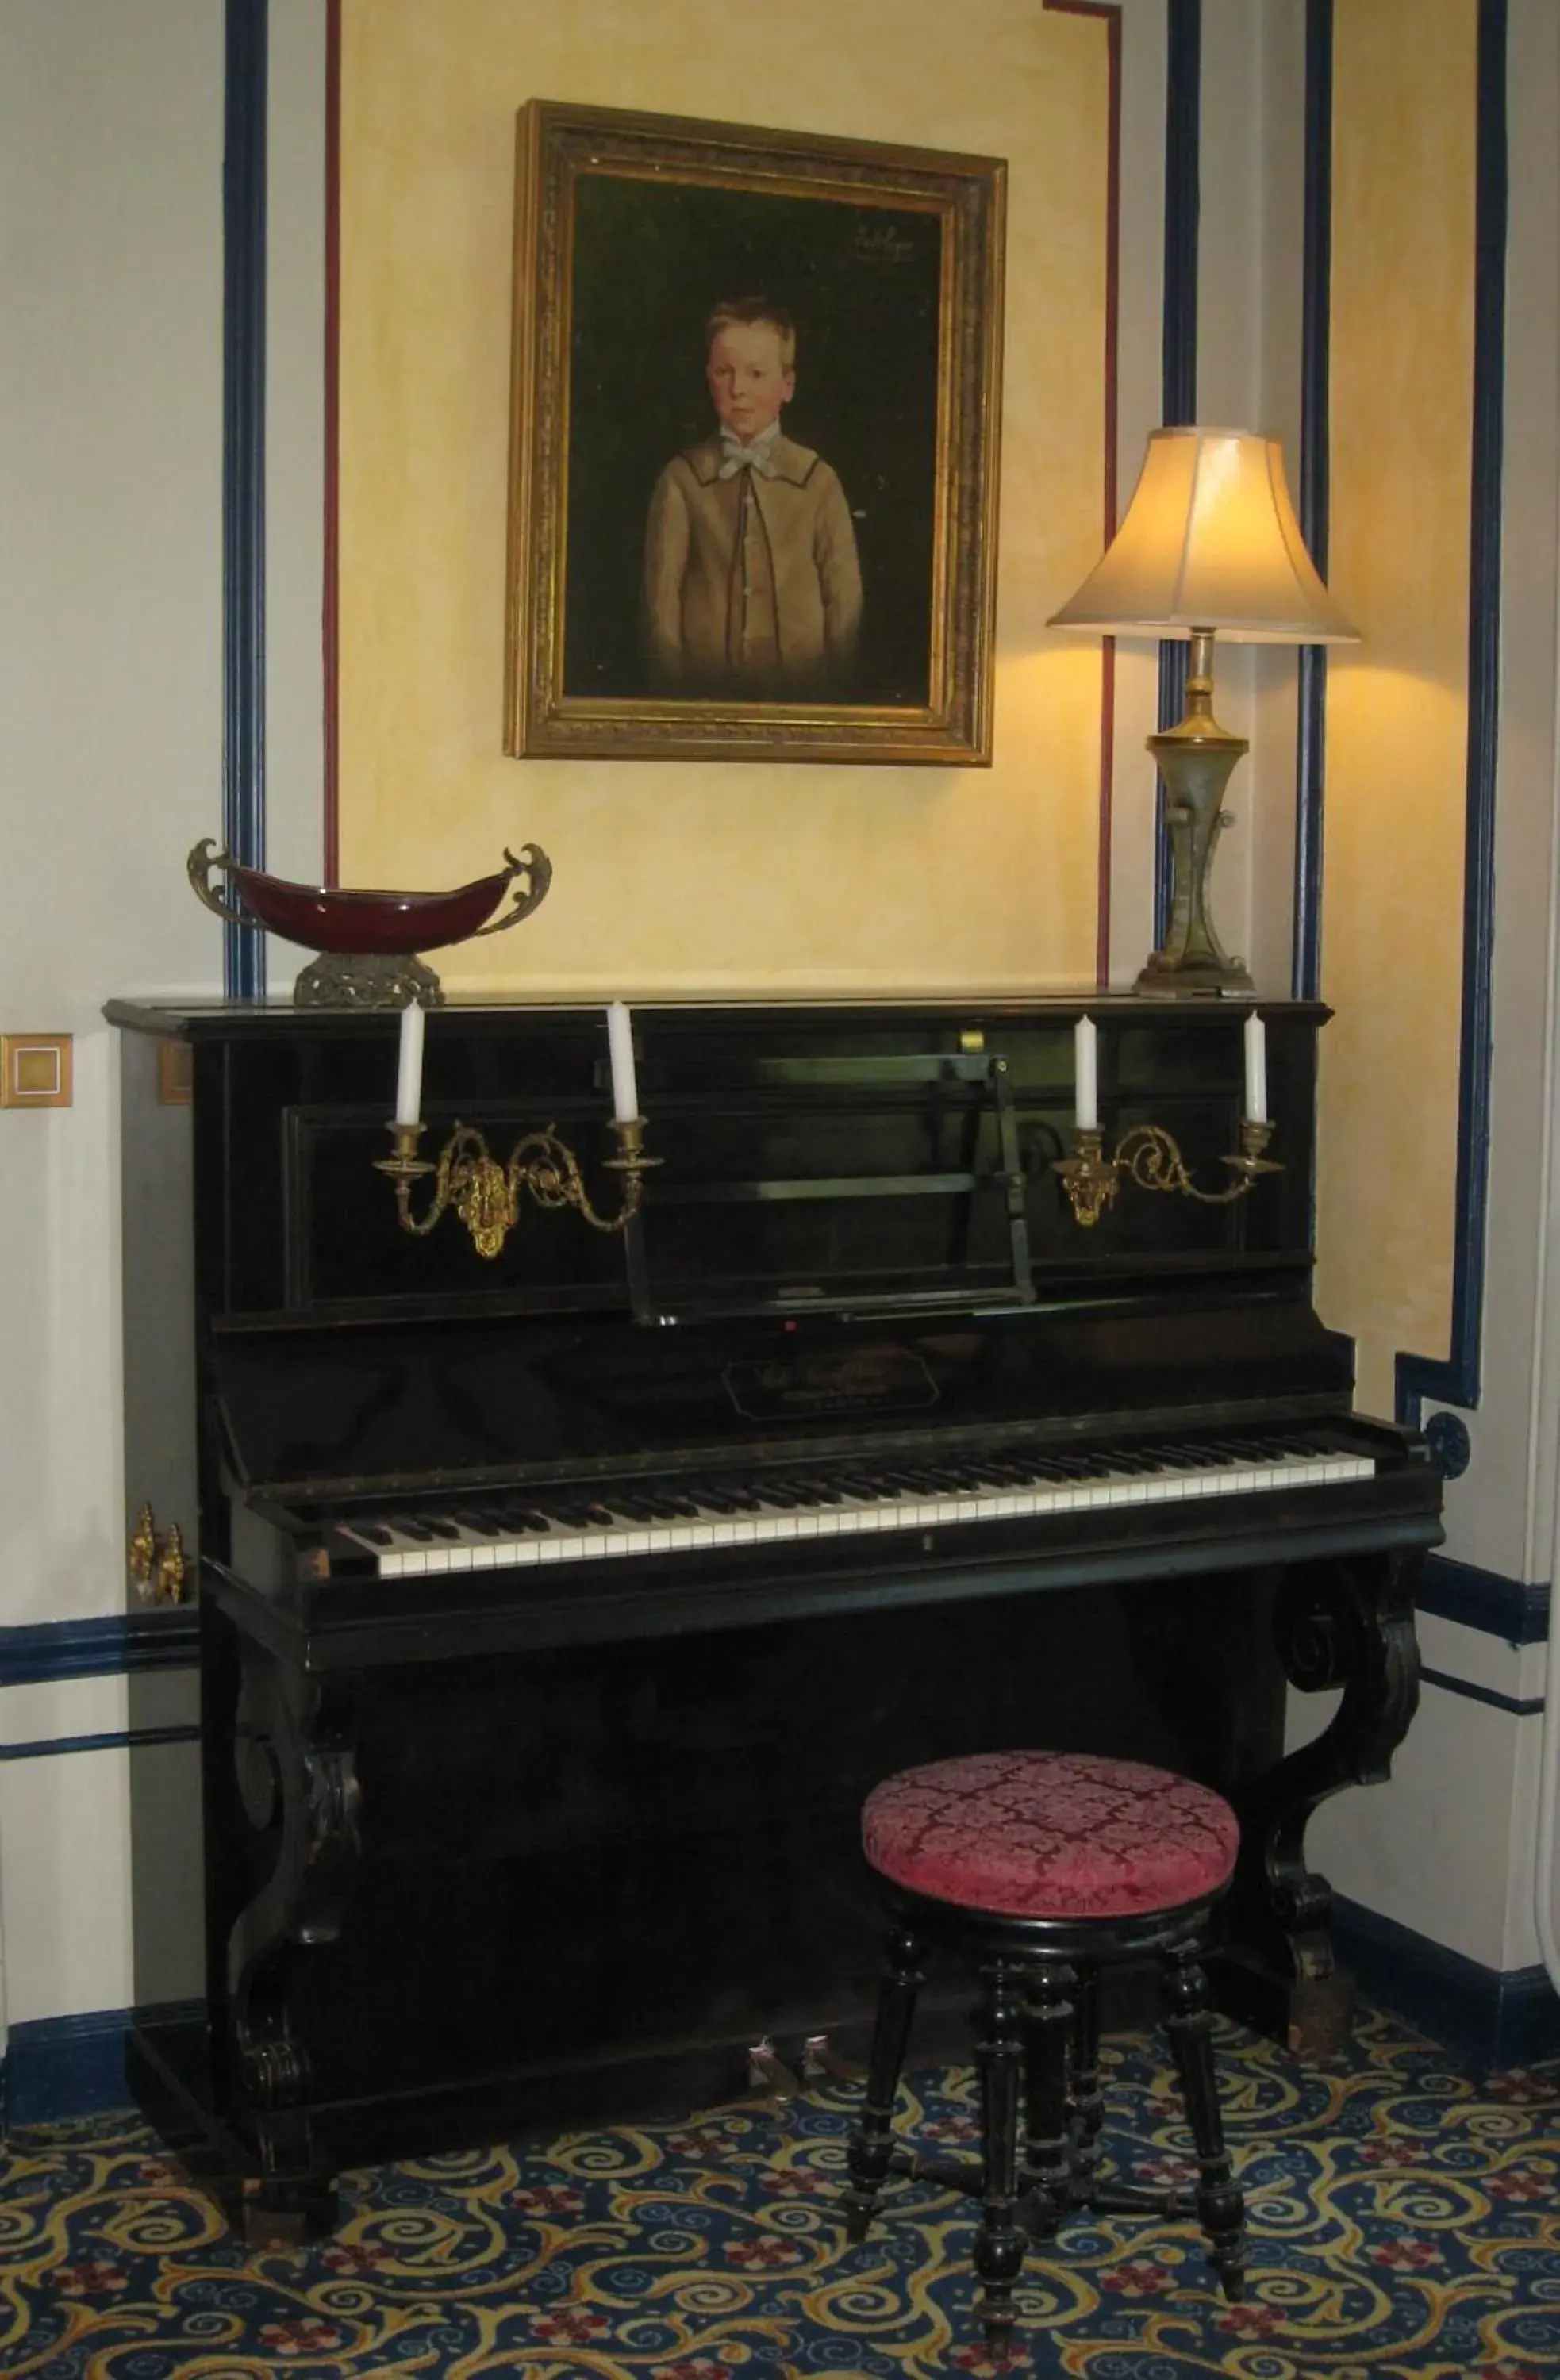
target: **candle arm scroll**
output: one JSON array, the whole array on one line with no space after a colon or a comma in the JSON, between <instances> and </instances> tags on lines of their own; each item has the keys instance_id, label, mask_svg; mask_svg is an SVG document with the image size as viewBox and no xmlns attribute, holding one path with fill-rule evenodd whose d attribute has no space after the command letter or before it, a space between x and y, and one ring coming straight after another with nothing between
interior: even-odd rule
<instances>
[{"instance_id":1,"label":"candle arm scroll","mask_svg":"<svg viewBox=\"0 0 1560 2380\"><path fill-rule=\"evenodd\" d=\"M467 1230L480 1257L496 1258L518 1220L522 1190L543 1210L573 1209L592 1228L608 1235L622 1232L642 1206L645 1172L660 1161L643 1152L644 1119L636 1117L613 1121L620 1153L605 1161L605 1169L621 1176L619 1210L603 1216L591 1201L576 1154L550 1124L520 1135L502 1165L491 1153L481 1131L457 1120L435 1163L418 1157L416 1148L425 1128L420 1123L392 1122L393 1154L374 1164L395 1185L398 1223L410 1235L426 1238L451 1209ZM415 1186L432 1176L432 1199L420 1217L411 1211Z\"/></svg>"},{"instance_id":2,"label":"candle arm scroll","mask_svg":"<svg viewBox=\"0 0 1560 2380\"><path fill-rule=\"evenodd\" d=\"M1247 1118L1240 1125L1240 1151L1225 1155L1221 1161L1235 1176L1219 1190L1205 1190L1194 1180L1171 1133L1150 1122L1129 1127L1106 1158L1102 1131L1080 1125L1074 1130L1072 1155L1054 1160L1050 1169L1060 1178L1079 1225L1091 1229L1115 1199L1124 1177L1145 1191L1181 1195L1204 1205L1225 1206L1249 1195L1261 1176L1283 1171L1282 1164L1264 1156L1274 1127L1267 1120Z\"/></svg>"}]
</instances>

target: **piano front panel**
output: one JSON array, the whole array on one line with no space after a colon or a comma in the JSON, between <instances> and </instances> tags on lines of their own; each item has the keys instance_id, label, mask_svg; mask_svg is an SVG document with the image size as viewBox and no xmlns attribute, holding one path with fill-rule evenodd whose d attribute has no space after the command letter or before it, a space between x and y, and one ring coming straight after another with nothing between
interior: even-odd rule
<instances>
[{"instance_id":1,"label":"piano front panel","mask_svg":"<svg viewBox=\"0 0 1560 2380\"><path fill-rule=\"evenodd\" d=\"M546 2071L701 2045L737 2053L751 2039L864 2024L871 2005L881 1930L857 1849L859 1803L873 1781L910 1761L1030 1740L1158 1761L1233 1790L1282 1746L1283 1679L1268 1659L1274 1582L1246 1574L796 1619L747 1628L363 1671L349 1680L360 1838L332 1940L316 1949L285 1951L290 2033L308 2060L311 2103L416 2090L521 2066ZM246 1700L238 1723L274 1741L278 1663L245 1638ZM267 1937L235 1908L234 1980Z\"/></svg>"}]
</instances>

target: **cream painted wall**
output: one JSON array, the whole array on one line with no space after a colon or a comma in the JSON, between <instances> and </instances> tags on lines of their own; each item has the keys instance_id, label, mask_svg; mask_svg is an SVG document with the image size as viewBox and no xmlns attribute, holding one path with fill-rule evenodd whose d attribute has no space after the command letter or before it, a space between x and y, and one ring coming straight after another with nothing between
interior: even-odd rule
<instances>
[{"instance_id":1,"label":"cream painted wall","mask_svg":"<svg viewBox=\"0 0 1560 2380\"><path fill-rule=\"evenodd\" d=\"M1496 837L1493 1093L1481 1409L1465 1416L1473 1444L1469 1470L1446 1488L1447 1553L1507 1578L1540 1581L1554 1574L1555 1454L1560 1434L1560 1227L1555 1220L1554 1068L1560 1031L1554 963L1556 870L1557 516L1560 513L1560 163L1554 134L1560 114L1560 22L1549 0L1515 0L1509 24L1510 219L1505 403L1506 490L1503 524L1503 619ZM1311 1828L1312 1856L1344 1893L1499 1971L1530 1968L1541 1955L1533 1905L1542 1718L1489 1707L1430 1688L1390 1786L1328 1806ZM1425 1660L1444 1673L1530 1706L1544 1690L1544 1647L1514 1648L1465 1628L1421 1617ZM1422 1147L1409 1103L1420 1101L1444 1139L1444 1020L1421 1077L1419 1050L1383 1071L1394 1106L1384 1111L1377 1147ZM1404 902L1392 904L1385 921L1407 929L1397 942L1383 940L1374 976L1349 997L1395 1003L1403 961L1420 967L1425 932ZM1404 833L1421 834L1437 817L1444 868L1460 848L1461 809L1447 792L1431 817L1405 816L1390 797L1386 808ZM1337 1206L1322 1209L1324 1232L1347 1227ZM1386 1343L1444 1353L1439 1342L1400 1338ZM1452 662L1451 621L1440 623L1444 667ZM1391 855L1376 844L1374 865L1390 879ZM1462 721L1451 730L1460 773ZM1555 1880L1543 1878L1542 1900L1553 1903ZM1390 1297L1382 1318L1403 1319Z\"/></svg>"},{"instance_id":2,"label":"cream painted wall","mask_svg":"<svg viewBox=\"0 0 1560 2380\"><path fill-rule=\"evenodd\" d=\"M1164 111L1168 33L1164 0L1128 0L1123 15L1121 234L1117 407L1117 519L1125 513L1143 461L1149 433L1162 419ZM1108 977L1114 986L1130 985L1153 941L1153 833L1157 777L1144 742L1157 728L1158 647L1148 640L1115 640Z\"/></svg>"},{"instance_id":3,"label":"cream painted wall","mask_svg":"<svg viewBox=\"0 0 1560 2380\"><path fill-rule=\"evenodd\" d=\"M116 1609L122 1601L113 1041L95 1021L104 996L134 987L217 985L219 937L182 884L183 850L218 824L220 762L220 13L206 0L53 0L0 13L0 621L8 663L0 762L14 863L0 883L0 1028L66 1025L79 1032L77 1106L57 1117L0 1115L0 1305L7 1359L0 1371L0 1624ZM1560 1226L1544 1202L1534 1154L1551 1102L1542 948L1554 880L1554 492L1557 28L1551 0L1513 0L1514 306L1496 999L1498 1048L1485 1410L1471 1418L1477 1460L1448 1497L1452 1552L1514 1575L1547 1573L1554 1440L1560 1432ZM1394 1784L1334 1803L1312 1830L1313 1854L1340 1888L1496 1968L1530 1961L1537 1725L1430 1694ZM318 188L309 155L321 108L320 0L273 0L271 855L277 865L311 873L317 856ZM0 1768L0 1909L13 2019L115 2006L128 1990L122 1761L91 1754ZM1127 0L1122 455L1128 485L1157 404L1164 0ZM1263 166L1265 222L1262 338L1268 339L1295 163L1273 120L1297 95L1277 42L1298 0L1262 0ZM40 1705L30 1688L0 1692L0 1742L117 1724L120 1687L86 1680ZM1536 1692L1535 1667L1486 1638L1426 1623L1427 1649L1446 1671L1518 1696ZM1130 974L1146 946L1146 834L1118 780L1117 861L1121 959ZM907 812L890 784L918 772L821 771L813 776L898 833ZM1140 766L1132 740L1152 726L1152 659L1122 670L1117 767ZM1285 400L1282 362L1261 387L1270 423ZM996 777L971 771L955 799L976 798ZM273 946L273 976L285 981L292 953ZM1532 1321L1543 1305L1542 1380Z\"/></svg>"},{"instance_id":4,"label":"cream painted wall","mask_svg":"<svg viewBox=\"0 0 1560 2380\"><path fill-rule=\"evenodd\" d=\"M1039 986L1080 981L1093 969L1100 667L1098 647L1047 636L1042 622L1098 556L1102 515L1106 42L1103 24L1017 0L906 0L885 42L880 0L797 0L786 17L784 88L764 75L750 18L717 0L671 0L652 15L606 0L559 9L533 0L346 0L343 79L342 815L345 880L439 884L485 870L504 843L539 839L556 866L553 895L520 936L443 961L445 977L591 993ZM784 764L514 761L500 750L514 111L531 94L751 122L779 115L800 128L1002 155L1010 162L1006 320L995 765L989 771Z\"/></svg>"},{"instance_id":5,"label":"cream painted wall","mask_svg":"<svg viewBox=\"0 0 1560 2380\"><path fill-rule=\"evenodd\" d=\"M321 877L323 819L324 700L322 629L324 447L325 0L272 0L268 12L270 103L268 110L267 276L268 342L266 516L267 625L266 735L268 868L279 875L313 883ZM268 968L276 989L288 985L301 963L296 949L271 940Z\"/></svg>"},{"instance_id":6,"label":"cream painted wall","mask_svg":"<svg viewBox=\"0 0 1560 2380\"><path fill-rule=\"evenodd\" d=\"M0 633L7 657L8 699L0 710L0 769L14 861L0 876L0 1024L6 1029L65 1027L78 1035L76 1105L66 1112L0 1115L0 1296L7 1319L7 1359L0 1377L0 1621L37 1620L121 1606L113 1040L97 1014L108 994L159 980L220 981L216 935L182 882L184 850L220 822L220 564L222 27L203 0L62 0L0 15Z\"/></svg>"},{"instance_id":7,"label":"cream painted wall","mask_svg":"<svg viewBox=\"0 0 1560 2380\"><path fill-rule=\"evenodd\" d=\"M1331 393L1332 589L1365 640L1330 658L1322 990L1338 1014L1323 1042L1319 1130L1319 1302L1327 1321L1358 1336L1360 1403L1391 1414L1395 1352L1447 1353L1458 1075L1470 468L1476 12L1462 0L1365 0L1335 13Z\"/></svg>"},{"instance_id":8,"label":"cream painted wall","mask_svg":"<svg viewBox=\"0 0 1560 2380\"><path fill-rule=\"evenodd\" d=\"M1292 477L1296 471L1301 250L1299 237L1303 91L1303 0L1204 0L1200 102L1203 120L1197 331L1200 419L1272 431L1284 437ZM1288 994L1294 795L1296 663L1292 652L1228 644L1218 657L1218 716L1252 745L1232 781L1227 805L1237 823L1219 850L1213 887L1213 914L1225 946L1246 956L1261 992L1277 998ZM1148 431L1162 419L1163 192L1166 33L1163 0L1126 0L1124 57L1123 154L1119 507L1124 512L1141 466ZM1111 908L1111 983L1129 989L1152 942L1155 771L1143 744L1157 726L1159 645L1149 639L1116 640Z\"/></svg>"},{"instance_id":9,"label":"cream painted wall","mask_svg":"<svg viewBox=\"0 0 1560 2380\"><path fill-rule=\"evenodd\" d=\"M221 989L220 930L189 896L182 857L221 821L222 11L208 0L50 0L0 11L0 638L6 655L0 758L9 864L0 874L0 1030L67 1029L77 1035L75 1104L67 1111L0 1114L0 1626L115 1612L125 1603L117 1222L116 1040L99 1015L110 994L156 988ZM320 173L288 152L288 126L321 121L321 0L287 0L276 10L282 172L272 196L271 238L286 314L272 343L276 451L271 562L291 629L273 657L273 852L311 871L319 853L319 764L289 721L318 715L319 507L289 501L288 473L318 475ZM12 2021L123 2005L128 1992L124 1755L105 1753L13 1761L0 1769L0 1913ZM61 1688L46 1717L0 1693L0 1738L93 1732L123 1682L83 1680Z\"/></svg>"}]
</instances>

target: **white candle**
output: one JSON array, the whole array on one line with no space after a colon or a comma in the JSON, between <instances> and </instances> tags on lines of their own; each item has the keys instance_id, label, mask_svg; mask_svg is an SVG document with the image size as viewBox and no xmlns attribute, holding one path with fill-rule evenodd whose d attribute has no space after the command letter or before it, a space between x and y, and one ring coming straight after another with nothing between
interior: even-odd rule
<instances>
[{"instance_id":1,"label":"white candle","mask_svg":"<svg viewBox=\"0 0 1560 2380\"><path fill-rule=\"evenodd\" d=\"M1096 1130L1099 1126L1097 1074L1097 1031L1092 1020L1086 1015L1079 1020L1075 1029L1075 1127L1080 1130Z\"/></svg>"},{"instance_id":2,"label":"white candle","mask_svg":"<svg viewBox=\"0 0 1560 2380\"><path fill-rule=\"evenodd\" d=\"M395 1121L398 1124L415 1124L420 1121L425 1012L415 999L401 1009Z\"/></svg>"},{"instance_id":3,"label":"white candle","mask_svg":"<svg viewBox=\"0 0 1560 2380\"><path fill-rule=\"evenodd\" d=\"M1264 1023L1254 1010L1246 1019L1244 1028L1245 1084L1245 1118L1251 1122L1269 1122Z\"/></svg>"},{"instance_id":4,"label":"white candle","mask_svg":"<svg viewBox=\"0 0 1560 2380\"><path fill-rule=\"evenodd\" d=\"M613 1002L606 1010L615 1120L621 1122L635 1120L639 1114L630 1013L627 1005L620 1002Z\"/></svg>"}]
</instances>

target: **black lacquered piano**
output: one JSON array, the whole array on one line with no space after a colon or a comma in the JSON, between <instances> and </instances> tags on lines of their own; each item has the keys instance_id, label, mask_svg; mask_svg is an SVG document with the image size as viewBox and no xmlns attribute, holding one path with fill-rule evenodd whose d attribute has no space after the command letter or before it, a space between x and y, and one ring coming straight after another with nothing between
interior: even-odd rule
<instances>
[{"instance_id":1,"label":"black lacquered piano","mask_svg":"<svg viewBox=\"0 0 1560 2380\"><path fill-rule=\"evenodd\" d=\"M1335 2043L1348 2019L1324 1882L1305 1866L1305 1823L1327 1794L1383 1779L1416 1705L1415 1581L1439 1530L1440 1482L1416 1439L1353 1413L1351 1351L1311 1305L1312 1126L1320 1007L1265 1003L1273 1172L1242 1165L1242 1013L1226 1005L1095 1000L1104 1156L1132 1132L1152 1150L1087 1224L1069 1196L1076 1002L641 1008L634 1018L644 1159L615 1129L602 1010L449 1004L428 1018L420 1164L390 1172L396 1019L289 1007L110 1005L124 1036L128 1499L154 1502L145 1592L156 1593L168 1516L198 1541L201 1713L199 1851L184 1855L164 1770L136 1785L137 2098L254 2240L326 2228L344 2167L556 2123L677 2108L850 2050L872 2004L878 1925L857 1852L857 1810L870 1784L908 1762L1019 1742L1100 1749L1172 1765L1227 1792L1242 1814L1245 1851L1217 1949L1224 2004L1307 2052ZM1289 1692L1343 1689L1322 1733L1286 1755ZM446 1167L480 1135L494 1161L485 1204ZM171 1049L188 1057L191 1103L167 1105Z\"/></svg>"}]
</instances>

